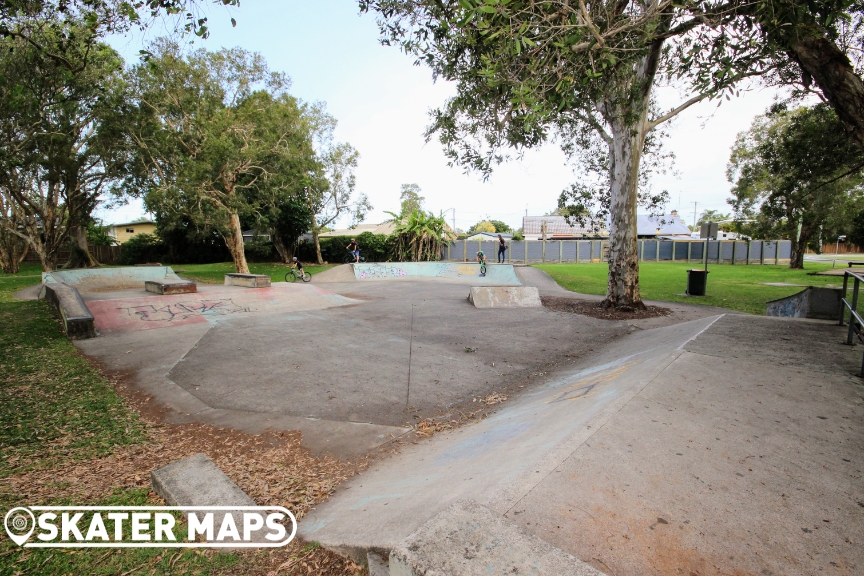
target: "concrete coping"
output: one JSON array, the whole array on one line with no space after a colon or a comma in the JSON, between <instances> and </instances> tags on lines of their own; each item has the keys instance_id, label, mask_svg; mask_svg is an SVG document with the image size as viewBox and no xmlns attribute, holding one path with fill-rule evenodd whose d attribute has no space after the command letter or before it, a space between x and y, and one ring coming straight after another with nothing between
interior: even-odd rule
<instances>
[{"instance_id":1,"label":"concrete coping","mask_svg":"<svg viewBox=\"0 0 864 576\"><path fill-rule=\"evenodd\" d=\"M169 464L151 472L151 480L154 491L165 499L169 505L186 506L254 506L255 502L233 482L204 454L199 453Z\"/></svg>"},{"instance_id":2,"label":"concrete coping","mask_svg":"<svg viewBox=\"0 0 864 576\"><path fill-rule=\"evenodd\" d=\"M84 302L76 288L63 283L43 284L38 299L48 301L57 311L63 324L64 331L69 339L88 339L96 336L94 321L94 317Z\"/></svg>"},{"instance_id":3,"label":"concrete coping","mask_svg":"<svg viewBox=\"0 0 864 576\"><path fill-rule=\"evenodd\" d=\"M478 576L490 574L531 574L539 576L604 576L600 571L529 533L488 509L470 500L463 500L457 502L424 524L391 552L389 558L389 576L419 576L431 574L448 574L462 576Z\"/></svg>"},{"instance_id":4,"label":"concrete coping","mask_svg":"<svg viewBox=\"0 0 864 576\"><path fill-rule=\"evenodd\" d=\"M253 288L271 287L271 281L270 276L266 275L238 273L227 273L224 278L224 284L229 285Z\"/></svg>"}]
</instances>

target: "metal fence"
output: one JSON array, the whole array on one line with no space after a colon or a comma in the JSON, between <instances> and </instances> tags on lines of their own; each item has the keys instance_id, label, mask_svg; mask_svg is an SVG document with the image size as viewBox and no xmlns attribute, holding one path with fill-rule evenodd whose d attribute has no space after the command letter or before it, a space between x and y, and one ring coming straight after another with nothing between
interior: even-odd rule
<instances>
[{"instance_id":1,"label":"metal fence","mask_svg":"<svg viewBox=\"0 0 864 576\"><path fill-rule=\"evenodd\" d=\"M706 254L708 263L757 264L789 264L792 246L789 240L716 241L694 240L638 240L639 261L705 262ZM608 261L609 240L597 239L593 240L562 240L510 241L504 259L510 263L583 263ZM443 259L450 261L474 261L478 251L484 251L488 260L493 261L497 260L498 241L467 241L459 240L444 249Z\"/></svg>"}]
</instances>

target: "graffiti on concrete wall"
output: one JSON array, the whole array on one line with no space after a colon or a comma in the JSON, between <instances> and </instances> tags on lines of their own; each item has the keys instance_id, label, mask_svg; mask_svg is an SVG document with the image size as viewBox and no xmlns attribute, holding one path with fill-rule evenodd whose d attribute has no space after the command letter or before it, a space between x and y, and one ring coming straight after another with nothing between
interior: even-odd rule
<instances>
[{"instance_id":1,"label":"graffiti on concrete wall","mask_svg":"<svg viewBox=\"0 0 864 576\"><path fill-rule=\"evenodd\" d=\"M180 302L157 307L151 304L117 308L117 310L125 310L129 316L136 317L143 322L170 322L189 319L195 317L204 317L221 316L238 313L249 312L251 308L234 303L231 298L213 300L201 300L194 302Z\"/></svg>"},{"instance_id":2,"label":"graffiti on concrete wall","mask_svg":"<svg viewBox=\"0 0 864 576\"><path fill-rule=\"evenodd\" d=\"M386 264L367 264L357 271L357 277L360 279L374 279L395 278L399 278L407 276L406 271L401 266Z\"/></svg>"}]
</instances>

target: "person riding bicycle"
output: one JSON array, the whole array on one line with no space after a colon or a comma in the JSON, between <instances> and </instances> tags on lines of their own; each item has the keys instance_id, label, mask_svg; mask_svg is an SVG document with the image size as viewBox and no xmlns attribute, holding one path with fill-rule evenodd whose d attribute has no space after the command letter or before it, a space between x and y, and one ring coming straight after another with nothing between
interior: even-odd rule
<instances>
[{"instance_id":1,"label":"person riding bicycle","mask_svg":"<svg viewBox=\"0 0 864 576\"><path fill-rule=\"evenodd\" d=\"M298 271L301 278L303 277L305 273L304 271L302 262L299 261L297 257L293 257L292 260L291 268L296 270Z\"/></svg>"},{"instance_id":2,"label":"person riding bicycle","mask_svg":"<svg viewBox=\"0 0 864 576\"><path fill-rule=\"evenodd\" d=\"M478 251L477 254L477 260L480 264L481 270L481 276L485 276L486 263L486 259L485 255L483 251Z\"/></svg>"},{"instance_id":3,"label":"person riding bicycle","mask_svg":"<svg viewBox=\"0 0 864 576\"><path fill-rule=\"evenodd\" d=\"M356 263L359 263L360 255L360 251L359 246L355 238L351 238L350 243L345 247L353 257L354 256Z\"/></svg>"}]
</instances>

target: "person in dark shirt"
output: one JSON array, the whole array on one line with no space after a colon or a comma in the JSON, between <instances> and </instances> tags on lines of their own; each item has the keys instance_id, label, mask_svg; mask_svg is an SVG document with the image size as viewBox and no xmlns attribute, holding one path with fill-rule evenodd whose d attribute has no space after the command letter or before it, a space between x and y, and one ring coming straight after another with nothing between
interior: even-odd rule
<instances>
[{"instance_id":1,"label":"person in dark shirt","mask_svg":"<svg viewBox=\"0 0 864 576\"><path fill-rule=\"evenodd\" d=\"M360 251L359 246L355 238L351 238L350 243L345 248L355 257L355 262L359 264Z\"/></svg>"},{"instance_id":2,"label":"person in dark shirt","mask_svg":"<svg viewBox=\"0 0 864 576\"><path fill-rule=\"evenodd\" d=\"M303 263L299 261L297 257L293 257L292 263L291 266L292 268L296 268L299 273L302 278L304 274Z\"/></svg>"},{"instance_id":3,"label":"person in dark shirt","mask_svg":"<svg viewBox=\"0 0 864 576\"><path fill-rule=\"evenodd\" d=\"M498 235L498 263L504 263L505 259L505 252L507 248L505 241L500 233Z\"/></svg>"}]
</instances>

